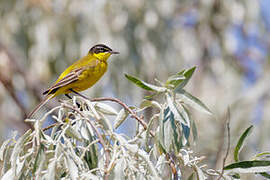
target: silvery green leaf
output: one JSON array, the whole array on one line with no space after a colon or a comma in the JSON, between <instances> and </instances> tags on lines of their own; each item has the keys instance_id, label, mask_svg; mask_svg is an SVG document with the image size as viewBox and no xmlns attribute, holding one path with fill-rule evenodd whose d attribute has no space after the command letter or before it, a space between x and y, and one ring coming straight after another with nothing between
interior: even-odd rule
<instances>
[{"instance_id":1,"label":"silvery green leaf","mask_svg":"<svg viewBox=\"0 0 270 180\"><path fill-rule=\"evenodd\" d=\"M253 161L244 161L233 163L224 167L224 170L237 173L255 173L266 172L270 171L270 161L265 161L255 160Z\"/></svg>"},{"instance_id":2,"label":"silvery green leaf","mask_svg":"<svg viewBox=\"0 0 270 180\"><path fill-rule=\"evenodd\" d=\"M126 168L126 165L124 157L123 157L119 159L114 163L116 164L113 171L114 175L114 179L121 180L127 179L125 177L125 176L124 172Z\"/></svg>"},{"instance_id":3,"label":"silvery green leaf","mask_svg":"<svg viewBox=\"0 0 270 180\"><path fill-rule=\"evenodd\" d=\"M15 173L14 173L12 168L10 168L4 175L1 179L2 180L11 180L15 179Z\"/></svg>"},{"instance_id":4,"label":"silvery green leaf","mask_svg":"<svg viewBox=\"0 0 270 180\"><path fill-rule=\"evenodd\" d=\"M28 130L27 132L18 139L14 147L10 158L11 162L11 167L14 168L14 174L17 175L16 172L17 161L19 154L23 149L23 146L27 138L29 138L30 134L31 134L32 130Z\"/></svg>"},{"instance_id":5,"label":"silvery green leaf","mask_svg":"<svg viewBox=\"0 0 270 180\"><path fill-rule=\"evenodd\" d=\"M190 133L190 124L189 117L186 112L184 108L182 106L178 105L174 102L173 101L172 97L168 94L166 94L167 103L168 103L169 112L168 114L170 118L173 135L175 147L177 148L177 152L183 146L185 146L188 141L188 140ZM176 124L177 120L180 124L182 129L182 131L180 131ZM185 135L181 137L181 133ZM180 141L181 139L181 143Z\"/></svg>"},{"instance_id":6,"label":"silvery green leaf","mask_svg":"<svg viewBox=\"0 0 270 180\"><path fill-rule=\"evenodd\" d=\"M44 139L48 142L46 143L54 144L54 142L52 138L50 137L52 136L49 136L44 133L42 133L44 137Z\"/></svg>"},{"instance_id":7,"label":"silvery green leaf","mask_svg":"<svg viewBox=\"0 0 270 180\"><path fill-rule=\"evenodd\" d=\"M87 140L91 140L90 139L89 137L92 136L88 133L90 132L88 131L86 126L85 125L84 123L81 127L81 130L79 131L82 137L83 138Z\"/></svg>"},{"instance_id":8,"label":"silvery green leaf","mask_svg":"<svg viewBox=\"0 0 270 180\"><path fill-rule=\"evenodd\" d=\"M171 176L172 172L171 174L171 170L169 166L165 157L165 154L163 154L160 156L159 157L155 167L157 169L157 173L158 171L160 176L162 179L172 179Z\"/></svg>"},{"instance_id":9,"label":"silvery green leaf","mask_svg":"<svg viewBox=\"0 0 270 180\"><path fill-rule=\"evenodd\" d=\"M152 106L152 102L149 100L144 99L141 103L140 106L141 109L148 108L146 107L151 107Z\"/></svg>"},{"instance_id":10,"label":"silvery green leaf","mask_svg":"<svg viewBox=\"0 0 270 180\"><path fill-rule=\"evenodd\" d=\"M138 86L146 90L153 91L161 92L165 92L166 90L166 88L164 87L157 86L150 84L138 79L137 78L127 74L125 74L125 77L129 80L134 83Z\"/></svg>"},{"instance_id":11,"label":"silvery green leaf","mask_svg":"<svg viewBox=\"0 0 270 180\"><path fill-rule=\"evenodd\" d=\"M9 143L10 143L11 139L7 139L9 140L4 141L0 149L0 161L3 161L4 159L4 154L7 148Z\"/></svg>"},{"instance_id":12,"label":"silvery green leaf","mask_svg":"<svg viewBox=\"0 0 270 180\"><path fill-rule=\"evenodd\" d=\"M254 160L257 160L257 158L261 158L261 159L265 158L269 158L270 156L270 152L263 152L256 154L256 156L254 158Z\"/></svg>"},{"instance_id":13,"label":"silvery green leaf","mask_svg":"<svg viewBox=\"0 0 270 180\"><path fill-rule=\"evenodd\" d=\"M10 159L6 157L9 157L10 155L11 149L15 146L8 146L4 149L3 154L3 158L4 158L1 165L1 172L0 176L1 178L10 167Z\"/></svg>"},{"instance_id":14,"label":"silvery green leaf","mask_svg":"<svg viewBox=\"0 0 270 180\"><path fill-rule=\"evenodd\" d=\"M136 112L138 112L144 110L145 108L152 107L157 107L155 108L161 109L161 105L156 101L144 99L141 103L140 106L140 110Z\"/></svg>"},{"instance_id":15,"label":"silvery green leaf","mask_svg":"<svg viewBox=\"0 0 270 180\"><path fill-rule=\"evenodd\" d=\"M191 118L191 122L192 126L191 124L192 129L192 133L194 142L196 142L198 138L198 133L195 121L192 119Z\"/></svg>"},{"instance_id":16,"label":"silvery green leaf","mask_svg":"<svg viewBox=\"0 0 270 180\"><path fill-rule=\"evenodd\" d=\"M185 118L187 117L181 117L181 115L179 111L176 107L174 102L173 101L173 100L170 95L166 94L166 97L169 108L172 113L173 113L174 117L175 120L178 121L183 124L189 126L188 121L187 122Z\"/></svg>"},{"instance_id":17,"label":"silvery green leaf","mask_svg":"<svg viewBox=\"0 0 270 180\"><path fill-rule=\"evenodd\" d=\"M74 160L79 168L83 166L84 163L83 162L78 156L75 152L74 146L73 145L68 139L64 138L65 141L67 145L68 150L67 151L71 159L72 158Z\"/></svg>"},{"instance_id":18,"label":"silvery green leaf","mask_svg":"<svg viewBox=\"0 0 270 180\"><path fill-rule=\"evenodd\" d=\"M136 154L139 148L137 144L132 144L126 143L125 145L126 149L135 154Z\"/></svg>"},{"instance_id":19,"label":"silvery green leaf","mask_svg":"<svg viewBox=\"0 0 270 180\"><path fill-rule=\"evenodd\" d=\"M181 89L188 83L194 72L196 68L197 67L193 67L191 68L180 72L177 74L181 75L184 74L182 75L186 78L182 80L178 80L175 84L175 89L176 91Z\"/></svg>"},{"instance_id":20,"label":"silvery green leaf","mask_svg":"<svg viewBox=\"0 0 270 180\"><path fill-rule=\"evenodd\" d=\"M181 72L180 72L174 75L170 76L166 82L166 86L171 85L173 86L173 88L177 87L182 81L186 79L186 78L183 74L184 71L183 71Z\"/></svg>"},{"instance_id":21,"label":"silvery green leaf","mask_svg":"<svg viewBox=\"0 0 270 180\"><path fill-rule=\"evenodd\" d=\"M164 124L163 120L164 116L164 109L162 109L160 110L159 121L159 126L158 137L160 145L165 149L165 145L164 140L165 137L164 132Z\"/></svg>"},{"instance_id":22,"label":"silvery green leaf","mask_svg":"<svg viewBox=\"0 0 270 180\"><path fill-rule=\"evenodd\" d=\"M104 123L102 123L105 129L112 131L113 131L112 123L111 122L107 117L102 114L99 114L101 118L100 120Z\"/></svg>"},{"instance_id":23,"label":"silvery green leaf","mask_svg":"<svg viewBox=\"0 0 270 180\"><path fill-rule=\"evenodd\" d=\"M234 151L234 159L237 163L239 160L239 154L244 144L245 139L246 139L251 132L253 128L253 125L252 125L246 129L239 139Z\"/></svg>"},{"instance_id":24,"label":"silvery green leaf","mask_svg":"<svg viewBox=\"0 0 270 180\"><path fill-rule=\"evenodd\" d=\"M99 111L102 113L110 115L117 115L118 113L115 109L108 105L104 103L96 102L95 106L98 112Z\"/></svg>"},{"instance_id":25,"label":"silvery green leaf","mask_svg":"<svg viewBox=\"0 0 270 180\"><path fill-rule=\"evenodd\" d=\"M114 121L114 125L113 125L115 129L116 129L125 121L129 114L125 109L121 109L117 116L116 117Z\"/></svg>"},{"instance_id":26,"label":"silvery green leaf","mask_svg":"<svg viewBox=\"0 0 270 180\"><path fill-rule=\"evenodd\" d=\"M270 174L265 172L261 172L263 173L260 173L260 175L268 179L270 179Z\"/></svg>"},{"instance_id":27,"label":"silvery green leaf","mask_svg":"<svg viewBox=\"0 0 270 180\"><path fill-rule=\"evenodd\" d=\"M36 177L38 177L41 170L42 170L42 168L45 158L44 147L42 143L39 147L39 149L37 155L35 157L35 161L33 167L32 173L34 173ZM37 171L38 171L40 172L36 172Z\"/></svg>"},{"instance_id":28,"label":"silvery green leaf","mask_svg":"<svg viewBox=\"0 0 270 180\"><path fill-rule=\"evenodd\" d=\"M184 124L184 125L189 127L190 129L190 118L188 112L186 108L183 107L181 103L176 102L174 103L175 107L176 107L181 119L183 120L179 122L183 124Z\"/></svg>"},{"instance_id":29,"label":"silvery green leaf","mask_svg":"<svg viewBox=\"0 0 270 180\"><path fill-rule=\"evenodd\" d=\"M70 176L72 180L77 180L79 175L78 174L78 168L73 160L69 155L66 159L67 163Z\"/></svg>"},{"instance_id":30,"label":"silvery green leaf","mask_svg":"<svg viewBox=\"0 0 270 180\"><path fill-rule=\"evenodd\" d=\"M200 111L211 115L212 113L206 105L202 103L199 99L195 97L183 89L181 89L175 92L178 94L176 94L177 98L178 98L185 102L184 103L189 105L194 108Z\"/></svg>"},{"instance_id":31,"label":"silvery green leaf","mask_svg":"<svg viewBox=\"0 0 270 180\"><path fill-rule=\"evenodd\" d=\"M179 103L178 105L176 102L176 104L178 108L177 108L181 118L182 118L185 123L186 121L186 124L182 123L181 122L182 130L182 134L184 134L184 136L182 136L182 145L184 145L185 146L188 141L190 134L190 119L188 113L184 107Z\"/></svg>"},{"instance_id":32,"label":"silvery green leaf","mask_svg":"<svg viewBox=\"0 0 270 180\"><path fill-rule=\"evenodd\" d=\"M153 164L150 160L149 154L148 154L144 151L140 149L139 148L137 152L138 156L139 156L146 162L148 167L149 167L150 172L153 176L153 178L157 180L161 180L160 175L159 177L158 173Z\"/></svg>"},{"instance_id":33,"label":"silvery green leaf","mask_svg":"<svg viewBox=\"0 0 270 180\"><path fill-rule=\"evenodd\" d=\"M165 108L164 116L163 125L164 141L164 149L168 152L170 152L171 149L173 144L172 145L173 141L174 136L173 138L174 131L172 125L173 123L171 122L175 120L174 119L173 115L170 110L168 106L166 110Z\"/></svg>"},{"instance_id":34,"label":"silvery green leaf","mask_svg":"<svg viewBox=\"0 0 270 180\"><path fill-rule=\"evenodd\" d=\"M17 162L16 167L16 174L19 178L23 172L23 169L25 164L25 160L21 161L20 161L18 157L16 164Z\"/></svg>"},{"instance_id":35,"label":"silvery green leaf","mask_svg":"<svg viewBox=\"0 0 270 180\"><path fill-rule=\"evenodd\" d=\"M46 156L44 151L41 151L40 155L39 156L38 164L37 165L37 169L35 175L38 180L39 178L37 177L41 177L42 171L44 166L46 166L45 161L46 163Z\"/></svg>"},{"instance_id":36,"label":"silvery green leaf","mask_svg":"<svg viewBox=\"0 0 270 180\"><path fill-rule=\"evenodd\" d=\"M80 141L82 141L82 139L81 135L70 126L66 129L66 133L65 131L66 135L67 135Z\"/></svg>"},{"instance_id":37,"label":"silvery green leaf","mask_svg":"<svg viewBox=\"0 0 270 180\"><path fill-rule=\"evenodd\" d=\"M196 165L194 165L195 170L197 177L198 180L206 180L206 177L201 169Z\"/></svg>"},{"instance_id":38,"label":"silvery green leaf","mask_svg":"<svg viewBox=\"0 0 270 180\"><path fill-rule=\"evenodd\" d=\"M95 136L93 135L95 134L93 129L89 123L85 123L89 134L91 134L91 136Z\"/></svg>"},{"instance_id":39,"label":"silvery green leaf","mask_svg":"<svg viewBox=\"0 0 270 180\"><path fill-rule=\"evenodd\" d=\"M100 120L100 117L98 113L94 107L94 104L96 104L90 101L86 101L88 105L88 107L89 107L91 112L92 112L94 117L98 120ZM91 113L88 115L93 115Z\"/></svg>"},{"instance_id":40,"label":"silvery green leaf","mask_svg":"<svg viewBox=\"0 0 270 180\"><path fill-rule=\"evenodd\" d=\"M145 139L144 137L145 141L144 140L145 144L145 147L147 152L148 152L150 151L149 146L149 139L151 128L154 122L154 120L159 118L159 114L156 114L152 116L147 126L147 129L145 133Z\"/></svg>"},{"instance_id":41,"label":"silvery green leaf","mask_svg":"<svg viewBox=\"0 0 270 180\"><path fill-rule=\"evenodd\" d=\"M184 150L186 149L181 149L180 151L181 153L180 154L184 163L185 166L190 163L190 159L188 151Z\"/></svg>"},{"instance_id":42,"label":"silvery green leaf","mask_svg":"<svg viewBox=\"0 0 270 180\"><path fill-rule=\"evenodd\" d=\"M56 160L54 159L49 163L48 167L48 171L45 176L45 179L48 180L55 179L55 176L56 172L55 174L56 166Z\"/></svg>"}]
</instances>

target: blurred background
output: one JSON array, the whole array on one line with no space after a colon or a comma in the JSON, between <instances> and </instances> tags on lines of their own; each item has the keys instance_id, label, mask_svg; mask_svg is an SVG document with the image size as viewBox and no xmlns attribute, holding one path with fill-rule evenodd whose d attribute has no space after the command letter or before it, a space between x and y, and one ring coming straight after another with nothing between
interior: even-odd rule
<instances>
[{"instance_id":1,"label":"blurred background","mask_svg":"<svg viewBox=\"0 0 270 180\"><path fill-rule=\"evenodd\" d=\"M269 60L270 38L270 1L266 0L228 0L224 1L218 0L150 0L146 1L140 0L133 1L117 0L95 0L91 1L85 0L76 1L66 0L27 0L23 1L15 0L0 0L0 142L11 135L12 130L16 130L22 133L30 127L22 120L24 116L34 108L42 98L41 93L52 84L63 70L74 61L85 55L92 46L98 43L103 43L122 54L110 58L108 72L95 86L83 93L91 97L117 97L128 104L137 106L145 94L142 90L136 87L125 79L124 73L128 73L155 84L154 78L164 81L171 75L185 68L197 66L195 74L187 86L187 90L202 100L212 111L214 115L208 116L192 110L192 117L197 122L199 140L194 147L198 154L207 156L206 161L211 168L220 167L225 148L223 144L226 133L224 126L226 118L227 108L231 110L231 147L235 146L240 135L252 123L255 127L241 156L241 160L249 159L258 152L270 150L270 110L269 94L270 84L270 69ZM120 129L125 133L132 134L135 126L134 120L130 120ZM46 107L53 107L58 104L57 100L52 100Z\"/></svg>"}]
</instances>

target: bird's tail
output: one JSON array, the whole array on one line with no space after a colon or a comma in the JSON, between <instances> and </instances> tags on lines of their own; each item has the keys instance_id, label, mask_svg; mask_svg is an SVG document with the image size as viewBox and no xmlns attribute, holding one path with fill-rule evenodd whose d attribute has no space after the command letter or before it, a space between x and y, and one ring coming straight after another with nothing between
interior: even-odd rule
<instances>
[{"instance_id":1,"label":"bird's tail","mask_svg":"<svg viewBox=\"0 0 270 180\"><path fill-rule=\"evenodd\" d=\"M31 113L28 114L27 119L30 119L34 113L35 113L45 104L52 98L55 96L52 95L47 95L37 106L33 109Z\"/></svg>"}]
</instances>

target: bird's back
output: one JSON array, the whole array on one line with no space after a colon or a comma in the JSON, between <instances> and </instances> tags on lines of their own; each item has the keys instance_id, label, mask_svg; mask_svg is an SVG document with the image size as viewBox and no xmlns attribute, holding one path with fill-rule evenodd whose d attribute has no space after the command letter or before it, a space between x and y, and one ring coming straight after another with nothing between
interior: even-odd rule
<instances>
[{"instance_id":1,"label":"bird's back","mask_svg":"<svg viewBox=\"0 0 270 180\"><path fill-rule=\"evenodd\" d=\"M72 89L79 92L87 89L97 82L103 75L106 72L107 68L107 62L98 59L92 55L88 55L75 62L66 69L59 77L52 87L56 86L57 88L53 88L52 90L47 90L48 94L54 94L54 96L56 96L60 94L67 94L72 92L68 89ZM67 80L70 75L78 72L79 71L77 80L67 84L66 83ZM59 84L63 83L61 82L63 81L65 85L61 87L58 88L58 83Z\"/></svg>"}]
</instances>

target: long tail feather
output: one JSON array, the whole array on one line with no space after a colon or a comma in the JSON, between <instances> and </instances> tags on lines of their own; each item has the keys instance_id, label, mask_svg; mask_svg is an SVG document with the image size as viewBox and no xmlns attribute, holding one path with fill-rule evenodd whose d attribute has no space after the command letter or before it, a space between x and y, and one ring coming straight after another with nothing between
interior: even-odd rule
<instances>
[{"instance_id":1,"label":"long tail feather","mask_svg":"<svg viewBox=\"0 0 270 180\"><path fill-rule=\"evenodd\" d=\"M34 114L45 104L53 97L53 95L49 95L47 96L33 109L31 113L29 113L29 115L27 117L29 120L33 115Z\"/></svg>"}]
</instances>

